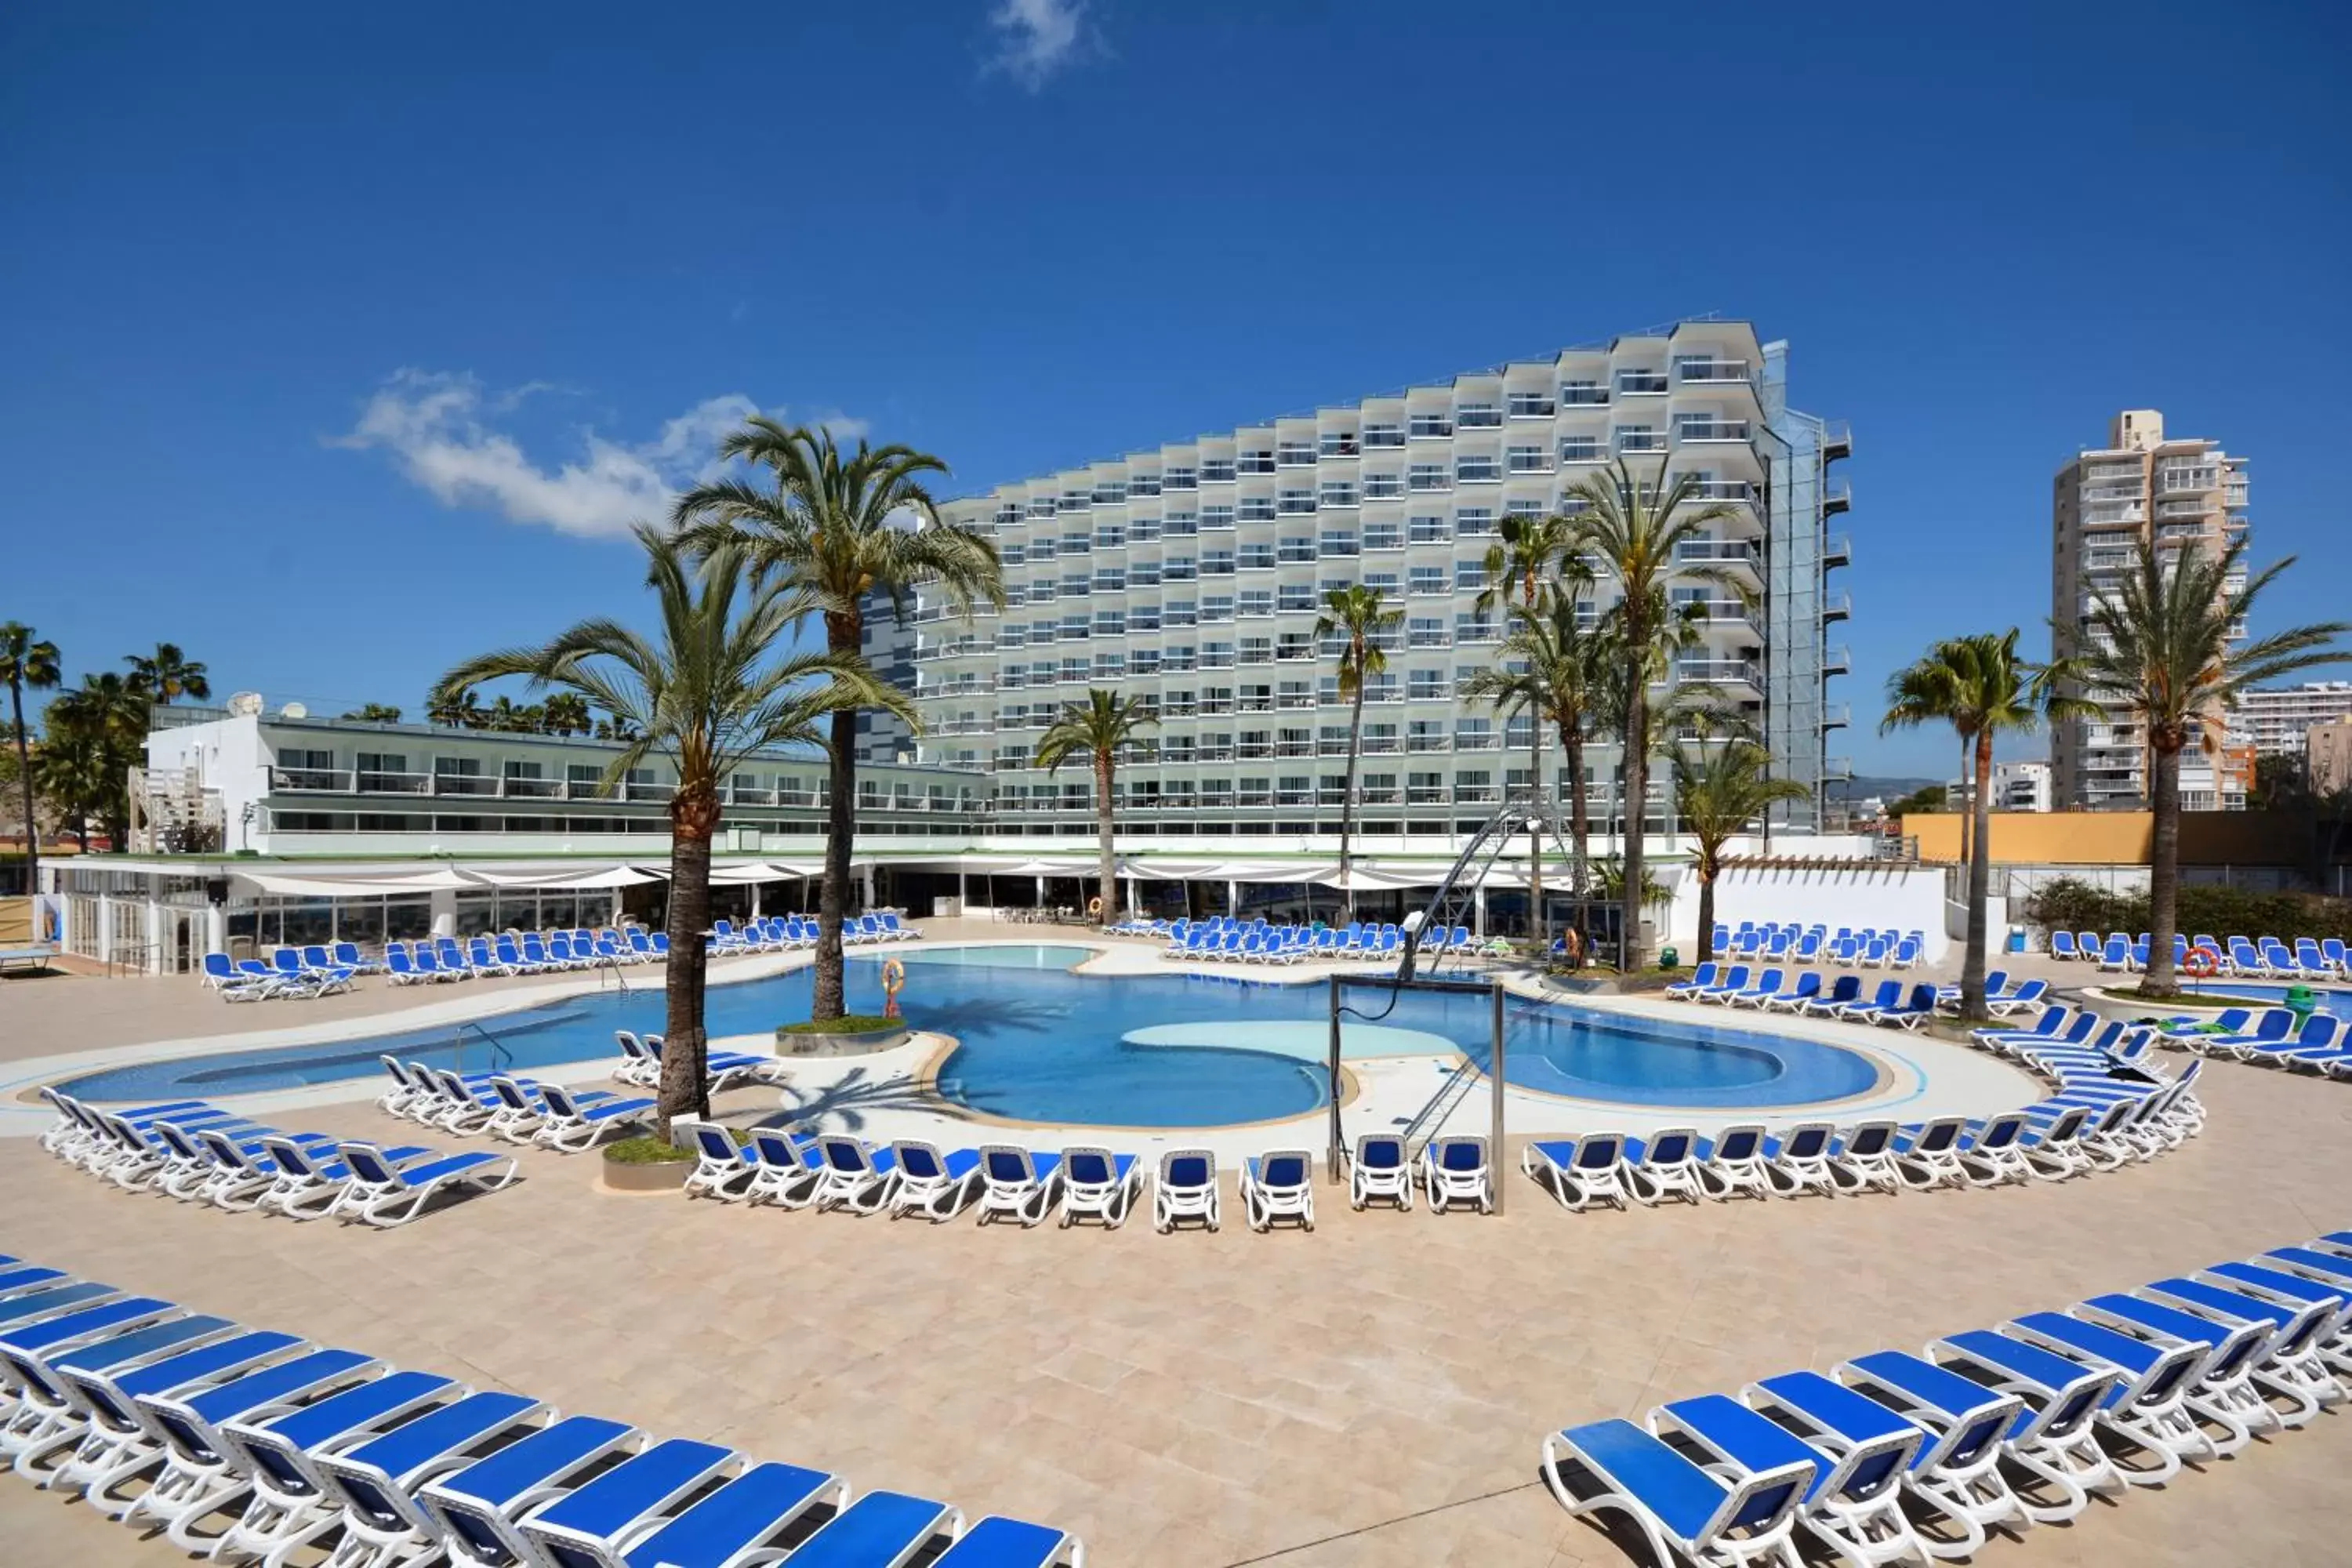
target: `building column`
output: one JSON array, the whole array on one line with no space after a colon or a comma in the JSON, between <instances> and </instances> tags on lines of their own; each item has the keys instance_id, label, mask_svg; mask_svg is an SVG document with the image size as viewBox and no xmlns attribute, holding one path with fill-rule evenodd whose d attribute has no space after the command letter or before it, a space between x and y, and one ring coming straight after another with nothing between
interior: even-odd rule
<instances>
[{"instance_id":1,"label":"building column","mask_svg":"<svg viewBox=\"0 0 2352 1568\"><path fill-rule=\"evenodd\" d=\"M205 913L205 952L226 954L226 908L221 904L207 903Z\"/></svg>"},{"instance_id":2,"label":"building column","mask_svg":"<svg viewBox=\"0 0 2352 1568\"><path fill-rule=\"evenodd\" d=\"M860 869L859 876L865 909L869 911L873 909L875 901L875 880L873 866L870 862Z\"/></svg>"},{"instance_id":3,"label":"building column","mask_svg":"<svg viewBox=\"0 0 2352 1568\"><path fill-rule=\"evenodd\" d=\"M1486 889L1483 881L1474 889L1474 916L1473 935L1483 942L1486 934Z\"/></svg>"},{"instance_id":4,"label":"building column","mask_svg":"<svg viewBox=\"0 0 2352 1568\"><path fill-rule=\"evenodd\" d=\"M432 889L429 895L429 912L432 933L436 937L454 937L456 933L456 909L457 901L455 889Z\"/></svg>"},{"instance_id":5,"label":"building column","mask_svg":"<svg viewBox=\"0 0 2352 1568\"><path fill-rule=\"evenodd\" d=\"M749 920L756 921L762 918L761 883L752 882L750 889L751 897Z\"/></svg>"},{"instance_id":6,"label":"building column","mask_svg":"<svg viewBox=\"0 0 2352 1568\"><path fill-rule=\"evenodd\" d=\"M159 975L167 972L166 935L164 922L164 906L159 896L151 895L146 901L146 915L148 947L147 972L152 975Z\"/></svg>"},{"instance_id":7,"label":"building column","mask_svg":"<svg viewBox=\"0 0 2352 1568\"><path fill-rule=\"evenodd\" d=\"M960 865L957 873L957 907L958 918L963 918L966 910L967 889L967 879L965 871Z\"/></svg>"},{"instance_id":8,"label":"building column","mask_svg":"<svg viewBox=\"0 0 2352 1568\"><path fill-rule=\"evenodd\" d=\"M98 961L101 963L114 963L114 900L101 892L98 897Z\"/></svg>"},{"instance_id":9,"label":"building column","mask_svg":"<svg viewBox=\"0 0 2352 1568\"><path fill-rule=\"evenodd\" d=\"M1238 918L1239 910L1238 879L1228 879L1226 882L1227 899L1227 915L1228 919Z\"/></svg>"}]
</instances>

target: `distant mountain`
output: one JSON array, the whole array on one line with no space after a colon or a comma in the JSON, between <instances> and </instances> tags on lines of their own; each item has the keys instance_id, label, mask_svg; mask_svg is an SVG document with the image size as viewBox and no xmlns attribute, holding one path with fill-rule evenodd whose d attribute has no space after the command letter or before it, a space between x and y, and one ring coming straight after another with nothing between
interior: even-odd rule
<instances>
[{"instance_id":1,"label":"distant mountain","mask_svg":"<svg viewBox=\"0 0 2352 1568\"><path fill-rule=\"evenodd\" d=\"M1947 781L1923 777L1857 775L1848 780L1832 780L1825 784L1823 793L1826 799L1855 800L1874 797L1891 802L1930 785L1939 785Z\"/></svg>"}]
</instances>

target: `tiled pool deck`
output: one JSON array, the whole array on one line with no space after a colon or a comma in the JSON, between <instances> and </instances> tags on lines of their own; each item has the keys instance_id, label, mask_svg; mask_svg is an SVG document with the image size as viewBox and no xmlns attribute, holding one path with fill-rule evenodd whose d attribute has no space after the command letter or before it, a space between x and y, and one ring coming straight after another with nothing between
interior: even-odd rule
<instances>
[{"instance_id":1,"label":"tiled pool deck","mask_svg":"<svg viewBox=\"0 0 2352 1568\"><path fill-rule=\"evenodd\" d=\"M551 1403L843 1471L861 1486L913 1490L1075 1528L1101 1564L1620 1566L1633 1560L1613 1539L1564 1515L1535 1479L1536 1446L1548 1429L1934 1336L2347 1225L2352 1087L2221 1065L2205 1074L2209 1129L2179 1153L2116 1173L2050 1187L1566 1215L1521 1181L1504 1217L1356 1215L1328 1192L1315 1235L1187 1234L927 1226L599 1194L592 1163L527 1150L518 1187L384 1235L191 1209L66 1172L25 1139L0 1140L0 1249ZM1986 1563L2342 1563L2352 1425L2335 1412L2231 1460L1982 1552ZM0 984L0 1058L206 1030L232 1011L180 982L47 981ZM183 1559L55 1498L0 1478L0 1561L133 1567ZM395 1125L365 1103L310 1110L305 1125L382 1136ZM765 1092L723 1102L753 1112L773 1107Z\"/></svg>"}]
</instances>

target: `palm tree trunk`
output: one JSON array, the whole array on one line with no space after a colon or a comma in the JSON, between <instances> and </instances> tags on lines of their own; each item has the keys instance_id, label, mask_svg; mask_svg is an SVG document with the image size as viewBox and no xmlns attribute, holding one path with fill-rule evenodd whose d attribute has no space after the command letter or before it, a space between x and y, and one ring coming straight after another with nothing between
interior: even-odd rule
<instances>
[{"instance_id":1,"label":"palm tree trunk","mask_svg":"<svg viewBox=\"0 0 2352 1568\"><path fill-rule=\"evenodd\" d=\"M1541 817L1538 809L1542 796L1540 776L1543 741L1539 719L1531 713L1529 851L1529 873L1530 921L1539 959L1549 952L1549 929L1544 909L1541 868Z\"/></svg>"},{"instance_id":2,"label":"palm tree trunk","mask_svg":"<svg viewBox=\"0 0 2352 1568\"><path fill-rule=\"evenodd\" d=\"M1972 812L1972 803L1963 800L1960 826L1959 861L1963 866L1970 864ZM1971 737L1964 732L1960 737L1960 765L1959 775L1964 792L1968 790L1972 749Z\"/></svg>"},{"instance_id":3,"label":"palm tree trunk","mask_svg":"<svg viewBox=\"0 0 2352 1568\"><path fill-rule=\"evenodd\" d=\"M1101 907L1099 923L1105 926L1116 923L1118 918L1118 900L1115 868L1114 840L1115 821L1112 798L1113 762L1108 753L1097 753L1095 763L1099 842L1099 893Z\"/></svg>"},{"instance_id":4,"label":"palm tree trunk","mask_svg":"<svg viewBox=\"0 0 2352 1568\"><path fill-rule=\"evenodd\" d=\"M1589 803L1583 766L1583 739L1579 725L1562 722L1560 730L1567 769L1570 775L1571 827L1572 880L1578 906L1578 922L1580 930L1589 928L1583 906L1589 886Z\"/></svg>"},{"instance_id":5,"label":"palm tree trunk","mask_svg":"<svg viewBox=\"0 0 2352 1568\"><path fill-rule=\"evenodd\" d=\"M1699 868L1699 891L1697 915L1698 930L1696 962L1701 963L1710 961L1714 956L1712 945L1715 903L1715 874L1703 857Z\"/></svg>"},{"instance_id":6,"label":"palm tree trunk","mask_svg":"<svg viewBox=\"0 0 2352 1568\"><path fill-rule=\"evenodd\" d=\"M831 715L830 795L826 843L819 901L818 942L815 949L812 1018L820 1021L842 1016L845 1011L844 947L842 934L854 840L856 773L856 712L845 710Z\"/></svg>"},{"instance_id":7,"label":"palm tree trunk","mask_svg":"<svg viewBox=\"0 0 2352 1568\"><path fill-rule=\"evenodd\" d=\"M1358 784L1363 688L1360 672L1352 703L1347 774L1343 795L1341 829L1339 844L1339 866L1344 904L1342 925L1352 924L1356 918L1350 859L1352 810Z\"/></svg>"},{"instance_id":8,"label":"palm tree trunk","mask_svg":"<svg viewBox=\"0 0 2352 1568\"><path fill-rule=\"evenodd\" d=\"M1624 874L1621 910L1622 932L1620 959L1622 971L1630 973L1642 968L1644 957L1640 932L1643 880L1643 844L1646 814L1648 704L1641 644L1637 639L1622 741L1624 839L1621 859Z\"/></svg>"},{"instance_id":9,"label":"palm tree trunk","mask_svg":"<svg viewBox=\"0 0 2352 1568\"><path fill-rule=\"evenodd\" d=\"M1994 738L1989 727L1980 730L1975 738L1972 798L1968 817L1975 832L1968 868L1968 904L1965 952L1961 977L1960 1017L1965 1022L1983 1022L1987 1016L1985 1002L1990 867L1989 839L1990 784Z\"/></svg>"},{"instance_id":10,"label":"palm tree trunk","mask_svg":"<svg viewBox=\"0 0 2352 1568\"><path fill-rule=\"evenodd\" d=\"M30 901L39 894L38 862L38 840L34 784L29 767L27 738L24 723L21 679L11 679L12 708L25 817L27 911L37 910L37 905ZM36 914L30 926L32 938L37 943L41 939L39 922Z\"/></svg>"},{"instance_id":11,"label":"palm tree trunk","mask_svg":"<svg viewBox=\"0 0 2352 1568\"><path fill-rule=\"evenodd\" d=\"M2152 750L2152 840L2149 890L2150 900L2149 957L2138 992L2150 996L2169 996L2179 988L2172 957L2177 921L2178 866L2179 823L2179 748L2154 746Z\"/></svg>"},{"instance_id":12,"label":"palm tree trunk","mask_svg":"<svg viewBox=\"0 0 2352 1568\"><path fill-rule=\"evenodd\" d=\"M672 1118L682 1115L709 1116L705 1009L711 841L721 813L714 786L703 785L689 790L682 785L671 803L672 844L671 881L667 924L669 946L666 965L666 1026L658 1106L661 1129L666 1131Z\"/></svg>"}]
</instances>

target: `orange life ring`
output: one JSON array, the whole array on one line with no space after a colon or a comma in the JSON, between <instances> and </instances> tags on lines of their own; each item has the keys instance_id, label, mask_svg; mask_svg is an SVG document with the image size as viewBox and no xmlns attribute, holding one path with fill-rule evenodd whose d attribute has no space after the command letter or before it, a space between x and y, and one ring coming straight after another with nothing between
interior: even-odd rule
<instances>
[{"instance_id":1,"label":"orange life ring","mask_svg":"<svg viewBox=\"0 0 2352 1568\"><path fill-rule=\"evenodd\" d=\"M1103 910L1103 900L1098 896L1090 899L1087 905L1087 913L1090 918L1099 918Z\"/></svg>"},{"instance_id":2,"label":"orange life ring","mask_svg":"<svg viewBox=\"0 0 2352 1568\"><path fill-rule=\"evenodd\" d=\"M2210 979L2220 973L2220 955L2210 946L2200 945L2189 950L2181 966L2183 973L2195 979Z\"/></svg>"},{"instance_id":3,"label":"orange life ring","mask_svg":"<svg viewBox=\"0 0 2352 1568\"><path fill-rule=\"evenodd\" d=\"M895 1018L900 1016L898 995L905 984L905 967L899 959L893 957L885 960L881 969L881 981L886 995L885 1016Z\"/></svg>"}]
</instances>

